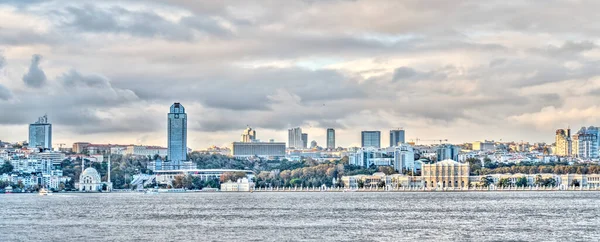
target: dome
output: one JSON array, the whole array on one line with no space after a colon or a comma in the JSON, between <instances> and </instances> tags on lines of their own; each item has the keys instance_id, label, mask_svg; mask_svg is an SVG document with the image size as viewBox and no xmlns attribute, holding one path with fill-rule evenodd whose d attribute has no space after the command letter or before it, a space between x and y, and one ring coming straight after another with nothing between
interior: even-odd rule
<instances>
[{"instance_id":1,"label":"dome","mask_svg":"<svg viewBox=\"0 0 600 242\"><path fill-rule=\"evenodd\" d=\"M84 176L88 175L86 176L93 176L91 177L99 176L99 175L98 171L94 168L93 168L89 167L91 168L87 168L83 171L82 175Z\"/></svg>"},{"instance_id":2,"label":"dome","mask_svg":"<svg viewBox=\"0 0 600 242\"><path fill-rule=\"evenodd\" d=\"M99 183L101 182L101 178L100 175L96 169L90 167L85 169L80 176L80 182L85 183Z\"/></svg>"}]
</instances>

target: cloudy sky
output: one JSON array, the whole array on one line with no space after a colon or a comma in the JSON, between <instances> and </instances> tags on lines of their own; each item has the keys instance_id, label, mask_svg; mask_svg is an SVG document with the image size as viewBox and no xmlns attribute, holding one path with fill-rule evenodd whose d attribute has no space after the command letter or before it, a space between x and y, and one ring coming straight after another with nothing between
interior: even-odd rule
<instances>
[{"instance_id":1,"label":"cloudy sky","mask_svg":"<svg viewBox=\"0 0 600 242\"><path fill-rule=\"evenodd\" d=\"M19 141L27 139L27 125L46 113L53 124L54 144L78 141L166 145L166 114L172 102L182 102L188 113L188 145L194 150L238 140L247 124L256 129L258 138L287 141L287 128L299 126L320 144L325 144L325 128L332 127L337 130L337 144L343 146L360 145L360 130L382 130L384 144L388 143L387 130L403 126L407 131L407 139L447 139L454 143L487 139L552 142L556 128L600 125L600 48L599 1L554 0L526 1L436 0L432 1L336 0L195 1L181 0L159 1L78 1L6 0L0 2L0 140Z\"/></svg>"}]
</instances>

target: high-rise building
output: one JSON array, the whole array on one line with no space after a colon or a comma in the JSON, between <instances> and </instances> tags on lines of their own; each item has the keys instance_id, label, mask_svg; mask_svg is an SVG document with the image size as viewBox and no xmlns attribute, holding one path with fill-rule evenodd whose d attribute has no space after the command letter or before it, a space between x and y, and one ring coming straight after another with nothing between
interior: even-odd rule
<instances>
[{"instance_id":1,"label":"high-rise building","mask_svg":"<svg viewBox=\"0 0 600 242\"><path fill-rule=\"evenodd\" d=\"M395 170L401 173L406 170L407 171L415 172L421 169L420 164L421 163L415 162L415 153L413 147L409 145L400 143L402 144L395 146L392 148L387 148L389 149L388 153L392 153L393 157L394 157L394 161L393 165Z\"/></svg>"},{"instance_id":2,"label":"high-rise building","mask_svg":"<svg viewBox=\"0 0 600 242\"><path fill-rule=\"evenodd\" d=\"M599 128L591 126L587 128L583 126L572 138L572 154L579 158L598 158L599 156L598 150L600 145L599 142Z\"/></svg>"},{"instance_id":3,"label":"high-rise building","mask_svg":"<svg viewBox=\"0 0 600 242\"><path fill-rule=\"evenodd\" d=\"M361 147L371 147L380 148L381 135L381 131L362 131L361 134Z\"/></svg>"},{"instance_id":4,"label":"high-rise building","mask_svg":"<svg viewBox=\"0 0 600 242\"><path fill-rule=\"evenodd\" d=\"M168 147L167 156L169 162L170 160L170 165L176 169L180 169L183 163L183 162L187 161L187 116L185 112L185 108L179 103L175 103L170 107L170 111L168 114Z\"/></svg>"},{"instance_id":5,"label":"high-rise building","mask_svg":"<svg viewBox=\"0 0 600 242\"><path fill-rule=\"evenodd\" d=\"M327 143L327 149L335 149L335 130L332 128L328 128L327 131L327 137L326 135Z\"/></svg>"},{"instance_id":6,"label":"high-rise building","mask_svg":"<svg viewBox=\"0 0 600 242\"><path fill-rule=\"evenodd\" d=\"M572 152L572 146L571 133L570 129L558 129L556 132L555 143L556 141L556 148L555 155L560 156L571 156Z\"/></svg>"},{"instance_id":7,"label":"high-rise building","mask_svg":"<svg viewBox=\"0 0 600 242\"><path fill-rule=\"evenodd\" d=\"M33 148L37 148L52 149L52 125L48 121L47 115L42 116L37 119L39 120L34 123L29 125L29 147Z\"/></svg>"},{"instance_id":8,"label":"high-rise building","mask_svg":"<svg viewBox=\"0 0 600 242\"><path fill-rule=\"evenodd\" d=\"M458 157L460 150L461 149L457 146L449 144L442 144L437 147L436 151L437 155L437 161L451 160L458 161Z\"/></svg>"},{"instance_id":9,"label":"high-rise building","mask_svg":"<svg viewBox=\"0 0 600 242\"><path fill-rule=\"evenodd\" d=\"M405 142L405 130L401 129L397 129L399 130L390 130L390 143L389 147L392 147L397 146L400 144L404 144Z\"/></svg>"},{"instance_id":10,"label":"high-rise building","mask_svg":"<svg viewBox=\"0 0 600 242\"><path fill-rule=\"evenodd\" d=\"M246 131L245 129L241 136L241 142L254 142L256 139L256 131L251 128L252 127L247 127Z\"/></svg>"},{"instance_id":11,"label":"high-rise building","mask_svg":"<svg viewBox=\"0 0 600 242\"><path fill-rule=\"evenodd\" d=\"M302 133L302 140L303 148L306 149L308 148L308 134L306 133Z\"/></svg>"},{"instance_id":12,"label":"high-rise building","mask_svg":"<svg viewBox=\"0 0 600 242\"><path fill-rule=\"evenodd\" d=\"M302 130L300 127L296 127L288 130L288 148L294 149L300 149L303 147Z\"/></svg>"}]
</instances>

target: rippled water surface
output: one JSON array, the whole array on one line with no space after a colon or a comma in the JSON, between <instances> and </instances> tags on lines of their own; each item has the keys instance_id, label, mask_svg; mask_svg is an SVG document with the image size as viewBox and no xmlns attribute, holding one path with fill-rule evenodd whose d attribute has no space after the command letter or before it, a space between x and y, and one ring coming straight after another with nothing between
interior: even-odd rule
<instances>
[{"instance_id":1,"label":"rippled water surface","mask_svg":"<svg viewBox=\"0 0 600 242\"><path fill-rule=\"evenodd\" d=\"M600 192L513 192L395 193L256 193L192 193L151 195L130 193L92 194L56 194L44 197L34 194L14 194L0 195L0 241L222 241L413 241L417 240L438 241L489 241L494 240L557 241L598 241L600 237Z\"/></svg>"}]
</instances>

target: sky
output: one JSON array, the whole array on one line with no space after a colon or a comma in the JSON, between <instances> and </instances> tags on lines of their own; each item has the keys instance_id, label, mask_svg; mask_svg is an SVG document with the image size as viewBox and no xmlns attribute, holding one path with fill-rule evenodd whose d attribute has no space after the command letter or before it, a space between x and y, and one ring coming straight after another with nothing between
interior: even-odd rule
<instances>
[{"instance_id":1,"label":"sky","mask_svg":"<svg viewBox=\"0 0 600 242\"><path fill-rule=\"evenodd\" d=\"M600 35L600 1L556 0L524 1L496 0L413 0L312 0L216 1L212 0L98 1L0 0L0 141L22 141L28 138L28 125L46 113L53 126L53 143L70 145L76 141L166 146L167 114L171 103L182 102L188 114L188 147L201 150L211 145L224 146L239 139L247 125L257 130L258 139L287 141L287 128L300 127L321 145L325 145L326 128L336 128L337 146L360 146L360 130L382 130L382 144L388 144L388 129L405 128L408 141L446 139L452 144L479 140L553 142L555 129L600 125L600 50L598 42Z\"/></svg>"}]
</instances>

